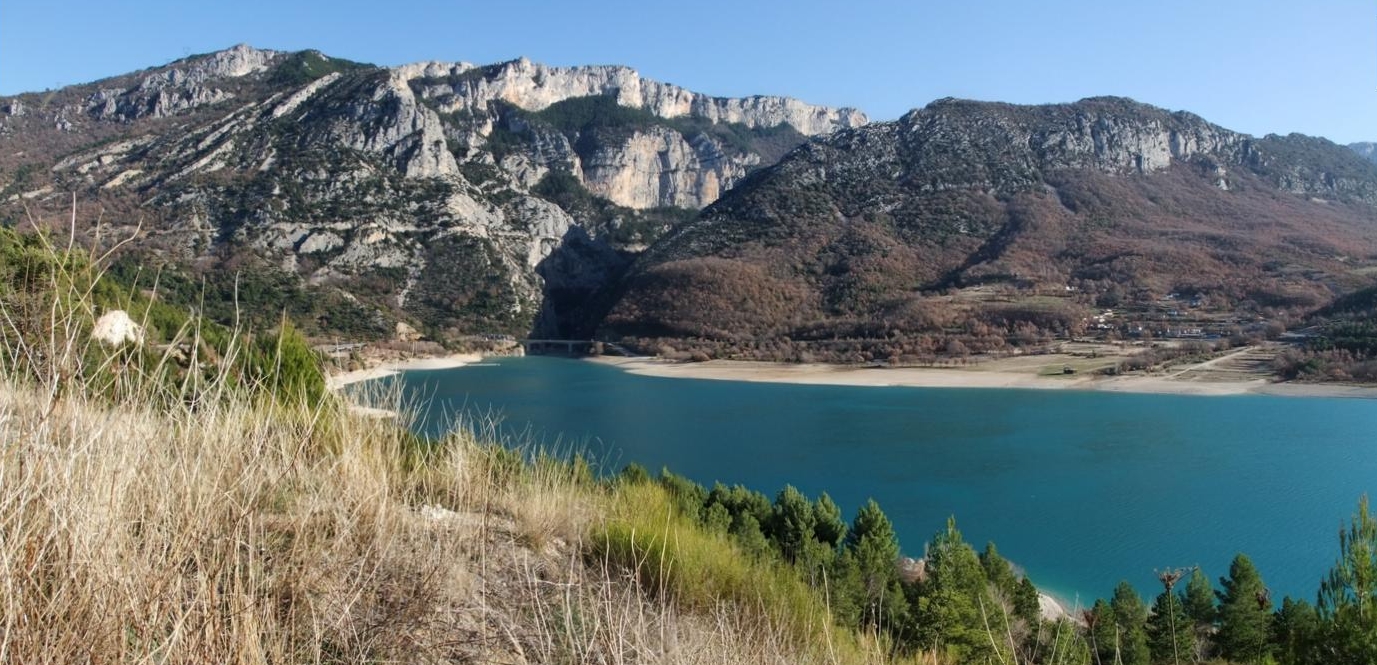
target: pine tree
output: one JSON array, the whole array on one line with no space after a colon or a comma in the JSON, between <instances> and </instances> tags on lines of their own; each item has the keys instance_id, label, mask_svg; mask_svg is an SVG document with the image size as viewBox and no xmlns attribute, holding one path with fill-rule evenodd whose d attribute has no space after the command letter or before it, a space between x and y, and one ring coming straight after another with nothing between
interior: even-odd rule
<instances>
[{"instance_id":1,"label":"pine tree","mask_svg":"<svg viewBox=\"0 0 1377 665\"><path fill-rule=\"evenodd\" d=\"M877 626L893 620L894 616L907 610L902 605L902 593L896 602L891 587L897 585L899 549L898 542L891 523L875 501L871 499L859 509L846 540L847 550L855 562L859 578L862 602L862 623Z\"/></svg>"},{"instance_id":2,"label":"pine tree","mask_svg":"<svg viewBox=\"0 0 1377 665\"><path fill-rule=\"evenodd\" d=\"M989 582L1012 606L1014 616L1020 618L1029 626L1036 626L1040 616L1040 606L1036 588L1026 576L1021 578L1016 575L1011 564L999 554L994 542L988 542L980 557L980 561Z\"/></svg>"},{"instance_id":3,"label":"pine tree","mask_svg":"<svg viewBox=\"0 0 1377 665\"><path fill-rule=\"evenodd\" d=\"M756 559L764 559L770 556L772 551L770 542L764 535L756 518L751 514L743 514L739 520L733 522L729 533L736 541L745 553Z\"/></svg>"},{"instance_id":4,"label":"pine tree","mask_svg":"<svg viewBox=\"0 0 1377 665\"><path fill-rule=\"evenodd\" d=\"M985 572L987 580L1010 599L1014 596L1018 582L1009 562L999 554L994 542L987 542L985 549L979 556L980 562Z\"/></svg>"},{"instance_id":5,"label":"pine tree","mask_svg":"<svg viewBox=\"0 0 1377 665\"><path fill-rule=\"evenodd\" d=\"M1300 665L1320 661L1315 651L1320 635L1321 628L1319 616L1314 607L1304 601L1296 601L1288 597L1284 598L1280 609L1274 614L1272 639L1275 649L1274 655L1279 665ZM1324 659L1328 662L1338 662L1332 660Z\"/></svg>"},{"instance_id":6,"label":"pine tree","mask_svg":"<svg viewBox=\"0 0 1377 665\"><path fill-rule=\"evenodd\" d=\"M1370 513L1368 498L1363 496L1348 528L1340 532L1340 557L1321 585L1318 598L1318 615L1326 623L1325 647L1326 661L1338 664L1377 663L1377 522Z\"/></svg>"},{"instance_id":7,"label":"pine tree","mask_svg":"<svg viewBox=\"0 0 1377 665\"><path fill-rule=\"evenodd\" d=\"M854 555L850 549L844 549L834 558L829 577L829 585L826 589L830 606L840 625L852 628L861 628L863 610L866 604L865 593L861 579L860 568Z\"/></svg>"},{"instance_id":8,"label":"pine tree","mask_svg":"<svg viewBox=\"0 0 1377 665\"><path fill-rule=\"evenodd\" d=\"M833 501L827 493L823 492L814 505L815 525L815 538L820 542L834 548L842 543L847 533L847 526L840 509Z\"/></svg>"},{"instance_id":9,"label":"pine tree","mask_svg":"<svg viewBox=\"0 0 1377 665\"><path fill-rule=\"evenodd\" d=\"M705 499L705 508L709 508L713 505L723 505L732 518L732 531L743 528L741 523L746 515L752 516L758 526L769 522L773 513L773 507L769 499L761 493L738 485L728 488L720 483L716 483Z\"/></svg>"},{"instance_id":10,"label":"pine tree","mask_svg":"<svg viewBox=\"0 0 1377 665\"><path fill-rule=\"evenodd\" d=\"M659 480L660 484L668 491L682 515L695 520L701 520L705 507L708 491L703 486L683 476L673 473L666 467L662 467Z\"/></svg>"},{"instance_id":11,"label":"pine tree","mask_svg":"<svg viewBox=\"0 0 1377 665\"><path fill-rule=\"evenodd\" d=\"M1156 597L1146 628L1152 662L1178 664L1194 661L1194 622L1187 616L1181 599L1173 591L1165 590Z\"/></svg>"},{"instance_id":12,"label":"pine tree","mask_svg":"<svg viewBox=\"0 0 1377 665\"><path fill-rule=\"evenodd\" d=\"M1027 622L1029 626L1036 626L1041 616L1041 606L1038 591L1026 574L1020 581L1013 600L1015 614Z\"/></svg>"},{"instance_id":13,"label":"pine tree","mask_svg":"<svg viewBox=\"0 0 1377 665\"><path fill-rule=\"evenodd\" d=\"M921 587L918 617L921 643L941 646L949 658L956 662L982 662L1006 660L1009 645L997 636L1005 634L1005 615L990 593L990 586L978 555L962 538L953 519L949 519L946 530L936 533L929 545L926 560L926 578Z\"/></svg>"},{"instance_id":14,"label":"pine tree","mask_svg":"<svg viewBox=\"0 0 1377 665\"><path fill-rule=\"evenodd\" d=\"M1148 665L1150 661L1146 625L1148 614L1147 608L1136 590L1126 581L1122 581L1116 588L1109 604L1110 614L1117 630L1117 643L1120 662L1124 665Z\"/></svg>"},{"instance_id":15,"label":"pine tree","mask_svg":"<svg viewBox=\"0 0 1377 665\"><path fill-rule=\"evenodd\" d=\"M1214 630L1217 620L1216 594L1209 579L1201 569L1196 567L1188 580L1182 599L1182 603L1185 614L1190 618L1193 625L1194 642L1193 655L1195 661L1203 661L1212 654Z\"/></svg>"},{"instance_id":16,"label":"pine tree","mask_svg":"<svg viewBox=\"0 0 1377 665\"><path fill-rule=\"evenodd\" d=\"M1087 626L1087 632L1095 658L1095 665L1116 664L1120 662L1119 654L1120 632L1108 603L1102 599L1097 599L1090 611L1086 612L1084 616Z\"/></svg>"},{"instance_id":17,"label":"pine tree","mask_svg":"<svg viewBox=\"0 0 1377 665\"><path fill-rule=\"evenodd\" d=\"M703 513L703 522L705 527L712 532L725 534L729 532L732 524L732 518L729 512L724 505L717 503L708 503Z\"/></svg>"},{"instance_id":18,"label":"pine tree","mask_svg":"<svg viewBox=\"0 0 1377 665\"><path fill-rule=\"evenodd\" d=\"M816 523L814 509L808 500L794 487L787 485L776 497L768 528L769 535L785 561L792 563L799 561L808 545L813 541Z\"/></svg>"},{"instance_id":19,"label":"pine tree","mask_svg":"<svg viewBox=\"0 0 1377 665\"><path fill-rule=\"evenodd\" d=\"M1261 663L1269 651L1269 637L1272 614L1271 602L1260 575L1247 555L1238 554L1231 563L1229 576L1220 580L1222 591L1217 592L1220 601L1217 640L1221 656L1226 659L1242 663Z\"/></svg>"}]
</instances>

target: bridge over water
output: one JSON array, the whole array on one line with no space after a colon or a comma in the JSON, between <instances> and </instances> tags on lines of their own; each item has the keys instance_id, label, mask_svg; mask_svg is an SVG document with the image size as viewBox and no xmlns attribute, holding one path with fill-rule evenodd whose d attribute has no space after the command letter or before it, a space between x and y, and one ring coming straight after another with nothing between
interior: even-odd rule
<instances>
[{"instance_id":1,"label":"bridge over water","mask_svg":"<svg viewBox=\"0 0 1377 665\"><path fill-rule=\"evenodd\" d=\"M567 339L520 339L519 341L528 355L537 355L560 354L572 356L579 355L600 355L610 350L627 357L636 357L640 355L616 343L597 340Z\"/></svg>"}]
</instances>

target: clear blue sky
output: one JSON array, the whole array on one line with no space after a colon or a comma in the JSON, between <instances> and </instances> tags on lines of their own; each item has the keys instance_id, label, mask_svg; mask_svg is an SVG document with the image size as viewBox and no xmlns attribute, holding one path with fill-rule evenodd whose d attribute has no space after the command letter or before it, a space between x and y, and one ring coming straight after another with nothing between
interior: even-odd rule
<instances>
[{"instance_id":1,"label":"clear blue sky","mask_svg":"<svg viewBox=\"0 0 1377 665\"><path fill-rule=\"evenodd\" d=\"M1377 140L1377 9L1370 0L1167 0L1147 2L1060 0L887 0L659 1L402 0L363 2L352 0L1 0L0 5L0 95L94 80L245 42L261 48L292 50L314 48L336 56L387 65L423 60L501 61L522 55L551 64L627 64L647 76L715 95L784 94L821 104L858 106L876 119L888 119L944 96L1029 103L1067 101L1102 94L1124 95L1171 109L1188 109L1227 127L1255 134L1299 131L1340 141Z\"/></svg>"}]
</instances>

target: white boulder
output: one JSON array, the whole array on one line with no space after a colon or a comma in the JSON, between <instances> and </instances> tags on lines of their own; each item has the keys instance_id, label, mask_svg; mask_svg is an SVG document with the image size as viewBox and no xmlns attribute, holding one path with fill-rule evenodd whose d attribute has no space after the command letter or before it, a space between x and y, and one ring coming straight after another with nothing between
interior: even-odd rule
<instances>
[{"instance_id":1,"label":"white boulder","mask_svg":"<svg viewBox=\"0 0 1377 665\"><path fill-rule=\"evenodd\" d=\"M111 310L103 315L96 321L92 334L93 338L105 344L112 346L119 346L129 342L138 345L144 344L144 331L142 327L133 321L124 310Z\"/></svg>"}]
</instances>

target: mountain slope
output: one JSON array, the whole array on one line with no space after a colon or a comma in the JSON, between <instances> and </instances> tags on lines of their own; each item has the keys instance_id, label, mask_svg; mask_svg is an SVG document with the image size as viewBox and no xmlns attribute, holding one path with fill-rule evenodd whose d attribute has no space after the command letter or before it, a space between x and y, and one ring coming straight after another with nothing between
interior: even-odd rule
<instances>
[{"instance_id":1,"label":"mountain slope","mask_svg":"<svg viewBox=\"0 0 1377 665\"><path fill-rule=\"evenodd\" d=\"M1369 142L1350 143L1348 147L1361 156L1371 161L1377 162L1377 143Z\"/></svg>"},{"instance_id":2,"label":"mountain slope","mask_svg":"<svg viewBox=\"0 0 1377 665\"><path fill-rule=\"evenodd\" d=\"M283 53L241 46L86 85L0 99L0 218L22 222L33 212L57 214L75 191L82 206L101 209L106 236L130 232L139 221L146 235L136 244L151 267L168 262L215 277L246 268L305 293L333 293L347 301L352 334L388 335L394 320L409 320L441 339L483 333L525 334L534 326L562 336L566 310L582 312L590 295L626 267L631 254L755 169L814 134L866 122L857 111L818 107L778 97L712 98L648 79L625 67L552 68L521 60L484 67L463 63L427 63L386 69L332 58L316 52ZM301 317L325 331L341 329L307 297ZM550 257L567 252L582 258L576 262Z\"/></svg>"},{"instance_id":3,"label":"mountain slope","mask_svg":"<svg viewBox=\"0 0 1377 665\"><path fill-rule=\"evenodd\" d=\"M1030 106L941 99L894 122L876 123L812 141L754 176L649 249L634 266L601 333L652 347L688 337L713 354L755 357L797 357L801 341L865 340L843 359L932 355L960 340L963 353L1038 343L1053 335L1083 335L1100 308L1117 308L1108 327L1120 334L1185 328L1174 316L1223 335L1263 318L1284 320L1370 282L1367 275L1377 257L1377 167L1338 145L1298 135L1255 138L1221 128L1186 112L1173 113L1120 98L1092 98L1072 104ZM1196 307L1189 316L1163 303L1184 297Z\"/></svg>"}]
</instances>

